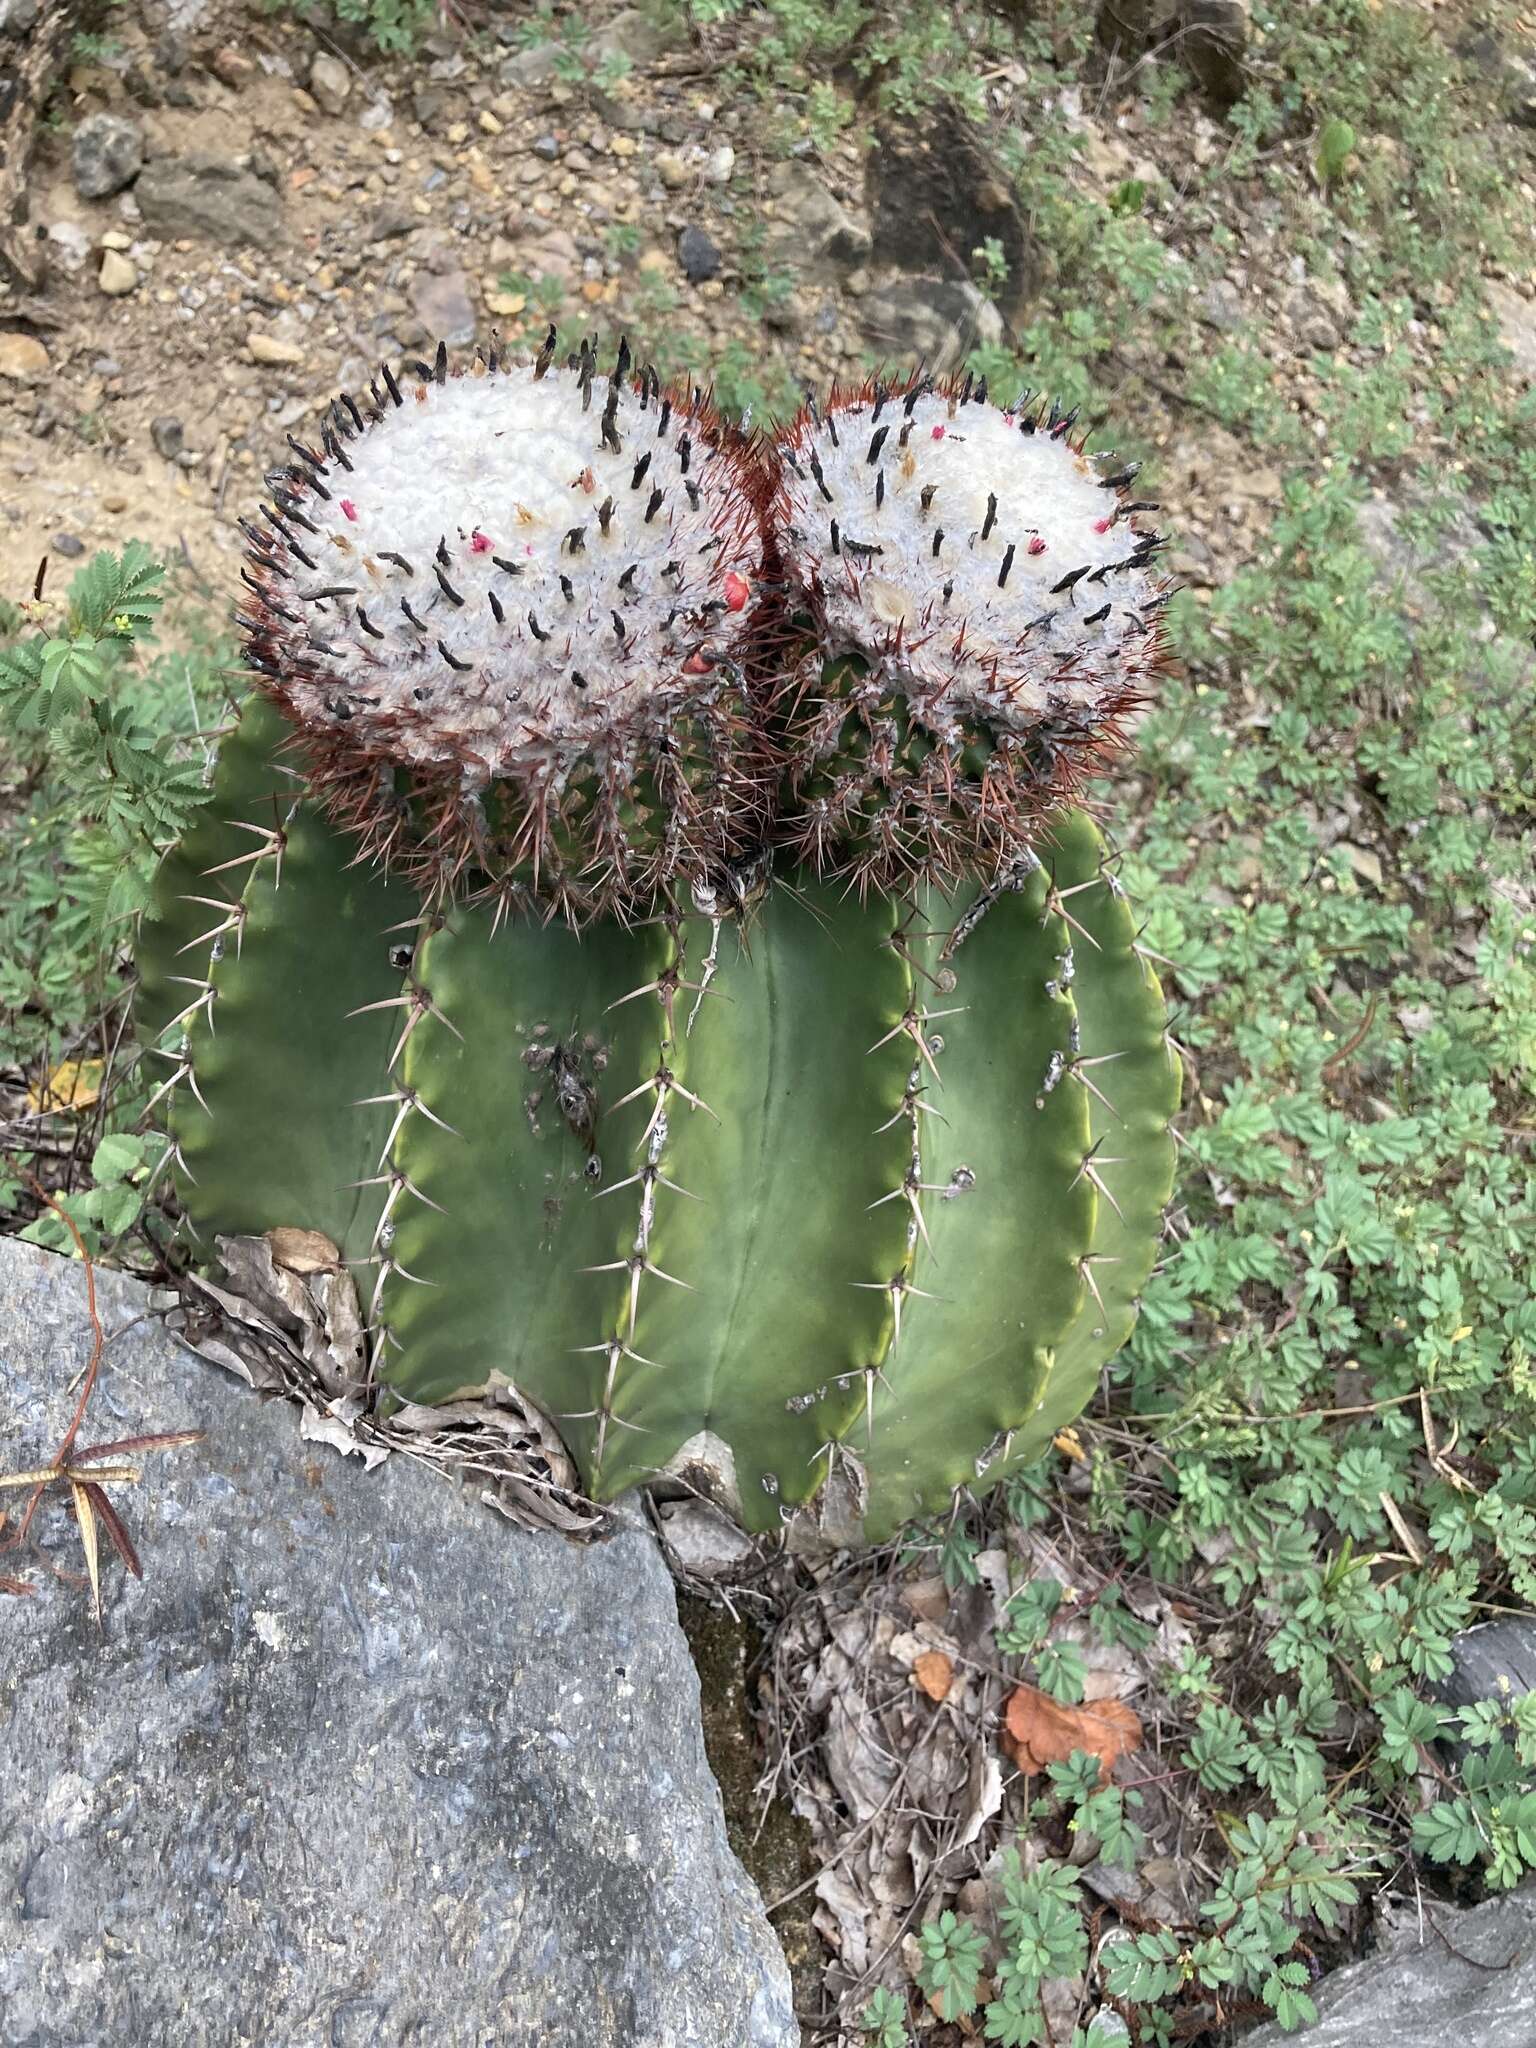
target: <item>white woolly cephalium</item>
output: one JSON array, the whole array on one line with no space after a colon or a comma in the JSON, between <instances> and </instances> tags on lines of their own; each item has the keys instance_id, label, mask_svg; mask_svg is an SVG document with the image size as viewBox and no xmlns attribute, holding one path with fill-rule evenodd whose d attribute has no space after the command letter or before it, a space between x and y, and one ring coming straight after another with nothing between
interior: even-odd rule
<instances>
[{"instance_id":1,"label":"white woolly cephalium","mask_svg":"<svg viewBox=\"0 0 1536 2048\"><path fill-rule=\"evenodd\" d=\"M878 382L805 407L781 436L769 524L789 590L812 620L816 640L786 704L793 814L785 823L789 842L818 865L882 886L994 867L1041 817L1072 799L1121 744L1122 719L1145 698L1165 658L1159 612L1167 590L1154 565L1160 538L1137 527L1137 514L1155 508L1130 496L1136 470L1089 457L1072 435L1076 417L1025 399L1005 410L989 402L984 383L916 378L892 388Z\"/></svg>"},{"instance_id":2,"label":"white woolly cephalium","mask_svg":"<svg viewBox=\"0 0 1536 2048\"><path fill-rule=\"evenodd\" d=\"M600 374L589 346L556 367L554 329L535 363L503 366L494 353L451 375L446 357L382 374L369 406L337 400L318 448L291 441L298 461L269 477L274 499L265 529L250 527L248 661L300 733L313 786L370 850L401 862L429 889L536 890L573 915L641 901L659 887L749 851L762 835L761 795L744 760L745 702L739 669L761 578L763 538L743 448L698 392L667 391L621 347L612 371Z\"/></svg>"}]
</instances>

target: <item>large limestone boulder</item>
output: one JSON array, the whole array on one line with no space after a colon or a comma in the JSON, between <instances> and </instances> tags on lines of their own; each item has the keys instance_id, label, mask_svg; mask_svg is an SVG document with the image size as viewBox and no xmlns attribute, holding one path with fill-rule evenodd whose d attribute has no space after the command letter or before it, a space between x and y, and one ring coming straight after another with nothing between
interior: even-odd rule
<instances>
[{"instance_id":1,"label":"large limestone boulder","mask_svg":"<svg viewBox=\"0 0 1536 2048\"><path fill-rule=\"evenodd\" d=\"M108 1349L84 1442L185 1426L207 1430L203 1444L143 1457L144 1484L115 1490L146 1567L142 1584L106 1563L101 1630L82 1591L38 1571L34 1596L0 1602L0 2043L199 2048L256 2041L296 2048L408 2043L421 2048L789 2048L798 2042L784 1962L754 1889L730 1853L702 1746L697 1685L657 1545L635 1515L612 1539L585 1547L511 1527L431 1471L396 1457L376 1473L298 1435L292 1408L263 1401L171 1338L135 1282L98 1275ZM47 1460L67 1423L90 1338L79 1266L12 1240L0 1240L0 1471ZM79 1541L60 1506L40 1520L43 1549L78 1568Z\"/></svg>"}]
</instances>

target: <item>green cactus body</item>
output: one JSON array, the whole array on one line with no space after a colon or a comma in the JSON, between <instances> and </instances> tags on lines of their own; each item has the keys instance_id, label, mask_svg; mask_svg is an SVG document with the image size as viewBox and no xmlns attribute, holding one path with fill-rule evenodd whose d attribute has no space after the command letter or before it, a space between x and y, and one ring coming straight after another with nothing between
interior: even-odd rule
<instances>
[{"instance_id":1,"label":"green cactus body","mask_svg":"<svg viewBox=\"0 0 1536 2048\"><path fill-rule=\"evenodd\" d=\"M1080 1410L1132 1318L1169 1185L1177 1071L1163 1042L1161 1002L1090 821L1072 814L1018 856L999 886L896 902L783 873L744 925L688 913L573 932L463 906L428 922L410 891L372 871L275 763L281 723L255 704L225 747L211 804L161 872L158 908L141 937L140 1036L167 1053L181 1197L207 1256L217 1235L295 1226L325 1231L359 1274L379 1398L436 1402L512 1382L556 1418L594 1495L606 1499L680 1459L725 1474L746 1526L770 1530L840 1470L871 1539L1032 1457Z\"/></svg>"}]
</instances>

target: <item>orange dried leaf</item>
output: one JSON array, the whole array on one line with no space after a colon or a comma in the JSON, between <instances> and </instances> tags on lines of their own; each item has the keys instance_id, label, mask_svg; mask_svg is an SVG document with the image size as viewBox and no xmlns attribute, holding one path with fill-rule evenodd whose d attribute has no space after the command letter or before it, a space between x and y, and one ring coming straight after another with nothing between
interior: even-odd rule
<instances>
[{"instance_id":1,"label":"orange dried leaf","mask_svg":"<svg viewBox=\"0 0 1536 2048\"><path fill-rule=\"evenodd\" d=\"M1053 1448L1076 1463L1087 1463L1087 1453L1076 1430L1069 1427L1056 1434L1053 1438Z\"/></svg>"},{"instance_id":2,"label":"orange dried leaf","mask_svg":"<svg viewBox=\"0 0 1536 2048\"><path fill-rule=\"evenodd\" d=\"M1004 1748L1024 1772L1038 1773L1051 1764L1067 1761L1074 1752L1082 1751L1100 1757L1100 1784L1107 1783L1117 1759L1138 1747L1143 1735L1138 1717L1119 1700L1106 1699L1068 1707L1037 1688L1022 1683L1011 1696L1006 1706Z\"/></svg>"},{"instance_id":3,"label":"orange dried leaf","mask_svg":"<svg viewBox=\"0 0 1536 2048\"><path fill-rule=\"evenodd\" d=\"M311 1275L334 1269L340 1265L340 1251L331 1239L318 1231L278 1225L268 1230L266 1235L274 1265L302 1275Z\"/></svg>"},{"instance_id":4,"label":"orange dried leaf","mask_svg":"<svg viewBox=\"0 0 1536 2048\"><path fill-rule=\"evenodd\" d=\"M939 1703L946 1698L954 1683L954 1669L951 1659L941 1651L931 1651L920 1654L915 1660L912 1668L914 1681L927 1697Z\"/></svg>"},{"instance_id":5,"label":"orange dried leaf","mask_svg":"<svg viewBox=\"0 0 1536 2048\"><path fill-rule=\"evenodd\" d=\"M83 1061L65 1061L55 1068L43 1086L30 1089L27 1096L28 1107L34 1114L51 1110L88 1108L98 1100L105 1064L97 1058Z\"/></svg>"}]
</instances>

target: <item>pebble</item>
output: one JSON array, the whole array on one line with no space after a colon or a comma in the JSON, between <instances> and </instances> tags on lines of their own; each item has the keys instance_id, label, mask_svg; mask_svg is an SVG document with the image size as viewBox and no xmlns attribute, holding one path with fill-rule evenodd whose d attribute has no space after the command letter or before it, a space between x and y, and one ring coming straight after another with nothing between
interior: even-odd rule
<instances>
[{"instance_id":1,"label":"pebble","mask_svg":"<svg viewBox=\"0 0 1536 2048\"><path fill-rule=\"evenodd\" d=\"M108 296L123 296L133 291L139 282L138 273L130 258L110 247L103 252L98 277L99 289Z\"/></svg>"},{"instance_id":2,"label":"pebble","mask_svg":"<svg viewBox=\"0 0 1536 2048\"><path fill-rule=\"evenodd\" d=\"M85 543L77 536L68 532L60 532L52 535L51 546L54 551L67 558L72 559L78 558L85 553Z\"/></svg>"},{"instance_id":3,"label":"pebble","mask_svg":"<svg viewBox=\"0 0 1536 2048\"><path fill-rule=\"evenodd\" d=\"M728 183L734 171L736 160L736 153L732 145L726 144L711 152L706 162L705 175L709 182L718 185L724 185Z\"/></svg>"},{"instance_id":4,"label":"pebble","mask_svg":"<svg viewBox=\"0 0 1536 2048\"><path fill-rule=\"evenodd\" d=\"M180 419L174 416L167 415L154 418L150 426L151 440L158 453L167 461L175 462L184 450L184 427Z\"/></svg>"},{"instance_id":5,"label":"pebble","mask_svg":"<svg viewBox=\"0 0 1536 2048\"><path fill-rule=\"evenodd\" d=\"M334 116L341 113L350 95L352 82L348 67L342 60L326 51L316 53L310 68L309 83L311 94L323 111Z\"/></svg>"},{"instance_id":6,"label":"pebble","mask_svg":"<svg viewBox=\"0 0 1536 2048\"><path fill-rule=\"evenodd\" d=\"M41 342L29 335L12 332L0 334L0 377L26 382L45 375L51 367L47 351Z\"/></svg>"},{"instance_id":7,"label":"pebble","mask_svg":"<svg viewBox=\"0 0 1536 2048\"><path fill-rule=\"evenodd\" d=\"M257 332L251 332L246 339L247 352L255 363L272 366L298 366L304 362L304 351L294 344Z\"/></svg>"},{"instance_id":8,"label":"pebble","mask_svg":"<svg viewBox=\"0 0 1536 2048\"><path fill-rule=\"evenodd\" d=\"M209 68L217 79L229 87L238 88L251 78L256 68L252 61L233 45L227 45L220 48L209 61Z\"/></svg>"},{"instance_id":9,"label":"pebble","mask_svg":"<svg viewBox=\"0 0 1536 2048\"><path fill-rule=\"evenodd\" d=\"M699 284L717 276L722 266L722 256L719 247L704 230L695 225L689 225L682 230L678 242L678 256L689 283Z\"/></svg>"},{"instance_id":10,"label":"pebble","mask_svg":"<svg viewBox=\"0 0 1536 2048\"><path fill-rule=\"evenodd\" d=\"M666 151L657 154L653 160L654 169L665 187L670 190L681 190L690 180L690 170L683 158L674 152Z\"/></svg>"},{"instance_id":11,"label":"pebble","mask_svg":"<svg viewBox=\"0 0 1536 2048\"><path fill-rule=\"evenodd\" d=\"M534 155L548 162L556 161L560 154L560 145L558 139L552 134L546 134L537 138L532 145Z\"/></svg>"}]
</instances>

